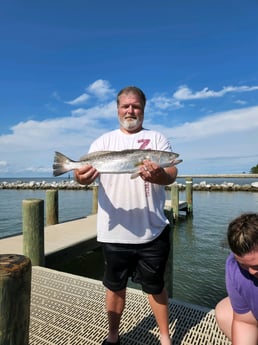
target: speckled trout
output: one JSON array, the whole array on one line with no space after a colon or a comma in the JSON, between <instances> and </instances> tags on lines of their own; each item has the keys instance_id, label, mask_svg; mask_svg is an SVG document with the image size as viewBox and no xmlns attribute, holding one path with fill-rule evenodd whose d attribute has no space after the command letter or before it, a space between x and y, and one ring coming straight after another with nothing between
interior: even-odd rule
<instances>
[{"instance_id":1,"label":"speckled trout","mask_svg":"<svg viewBox=\"0 0 258 345\"><path fill-rule=\"evenodd\" d=\"M127 149L129 150L115 151L100 151L87 154L82 157L78 162L71 159L59 152L55 152L53 168L53 175L58 176L70 171L86 165L91 165L98 170L99 173L104 174L112 174L131 173L131 178L135 178L139 176L139 166L143 165L143 160L149 160L158 164L159 166L164 167L173 166L183 161L176 158L180 155L178 153L164 151L145 149L147 150L135 149Z\"/></svg>"}]
</instances>

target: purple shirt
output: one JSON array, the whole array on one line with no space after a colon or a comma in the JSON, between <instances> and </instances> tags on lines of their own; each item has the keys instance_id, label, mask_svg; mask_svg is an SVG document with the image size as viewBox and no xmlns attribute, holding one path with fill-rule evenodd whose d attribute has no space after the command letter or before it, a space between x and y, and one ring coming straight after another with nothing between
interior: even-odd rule
<instances>
[{"instance_id":1,"label":"purple shirt","mask_svg":"<svg viewBox=\"0 0 258 345\"><path fill-rule=\"evenodd\" d=\"M242 269L236 260L233 254L230 254L227 259L226 264L226 286L229 297L234 311L239 314L243 314L251 311L258 321L258 279L252 275L246 270Z\"/></svg>"}]
</instances>

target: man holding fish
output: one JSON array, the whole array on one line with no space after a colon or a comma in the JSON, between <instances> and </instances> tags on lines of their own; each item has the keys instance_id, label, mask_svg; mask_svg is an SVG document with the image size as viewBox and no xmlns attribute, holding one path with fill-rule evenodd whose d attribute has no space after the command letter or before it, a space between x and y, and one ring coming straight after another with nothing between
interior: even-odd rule
<instances>
[{"instance_id":1,"label":"man holding fish","mask_svg":"<svg viewBox=\"0 0 258 345\"><path fill-rule=\"evenodd\" d=\"M164 186L174 182L177 175L177 170L175 166L179 161L172 160L169 164L163 165L149 159L147 155L143 161L139 163L138 172L139 178L131 178L129 173L102 173L92 164L88 163L74 171L75 179L81 184L89 185L99 177L97 232L97 240L102 243L105 262L104 285L107 289L106 294L106 308L108 316L109 330L107 338L101 345L120 344L119 331L119 324L125 306L127 281L130 276L135 283L140 283L144 292L148 294L150 304L157 322L160 332L160 341L162 345L170 345L171 341L169 333L168 298L164 285L164 273L170 247L170 230L169 223L164 214L165 193ZM89 151L89 155L102 151L145 150L172 152L171 147L168 141L161 133L143 128L144 113L146 98L142 90L132 85L121 90L117 96L117 108L120 127L101 136L92 143ZM174 158L179 155L175 154Z\"/></svg>"}]
</instances>

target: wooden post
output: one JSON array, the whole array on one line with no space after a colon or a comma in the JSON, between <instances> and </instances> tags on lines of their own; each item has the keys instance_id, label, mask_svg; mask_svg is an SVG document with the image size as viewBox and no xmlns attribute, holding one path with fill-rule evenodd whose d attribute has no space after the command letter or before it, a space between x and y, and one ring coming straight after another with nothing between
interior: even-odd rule
<instances>
[{"instance_id":1,"label":"wooden post","mask_svg":"<svg viewBox=\"0 0 258 345\"><path fill-rule=\"evenodd\" d=\"M44 201L40 199L27 199L23 201L23 254L27 256L31 259L32 265L44 266L45 262L44 251Z\"/></svg>"},{"instance_id":2,"label":"wooden post","mask_svg":"<svg viewBox=\"0 0 258 345\"><path fill-rule=\"evenodd\" d=\"M168 207L164 208L164 212L166 217L169 221L170 222L170 226L172 226L174 222L174 220L173 209L171 205L170 207Z\"/></svg>"},{"instance_id":3,"label":"wooden post","mask_svg":"<svg viewBox=\"0 0 258 345\"><path fill-rule=\"evenodd\" d=\"M98 186L94 185L92 188L92 214L96 214L98 210Z\"/></svg>"},{"instance_id":4,"label":"wooden post","mask_svg":"<svg viewBox=\"0 0 258 345\"><path fill-rule=\"evenodd\" d=\"M0 257L0 331L0 345L29 345L29 333L30 311L31 281L31 262L29 258L21 255L11 254L1 254Z\"/></svg>"},{"instance_id":5,"label":"wooden post","mask_svg":"<svg viewBox=\"0 0 258 345\"><path fill-rule=\"evenodd\" d=\"M57 224L58 224L58 190L47 190L46 193L46 226Z\"/></svg>"},{"instance_id":6,"label":"wooden post","mask_svg":"<svg viewBox=\"0 0 258 345\"><path fill-rule=\"evenodd\" d=\"M171 186L171 202L173 211L174 219L177 220L179 216L179 191L178 186L176 182L174 182Z\"/></svg>"},{"instance_id":7,"label":"wooden post","mask_svg":"<svg viewBox=\"0 0 258 345\"><path fill-rule=\"evenodd\" d=\"M186 178L186 194L187 208L187 212L188 214L192 214L193 212L193 181L191 177L190 178Z\"/></svg>"}]
</instances>

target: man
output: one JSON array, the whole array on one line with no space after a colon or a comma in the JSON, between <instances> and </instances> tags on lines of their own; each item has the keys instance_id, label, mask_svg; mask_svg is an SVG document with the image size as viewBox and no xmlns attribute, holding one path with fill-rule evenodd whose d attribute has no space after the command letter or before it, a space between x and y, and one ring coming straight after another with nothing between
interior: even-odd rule
<instances>
[{"instance_id":1,"label":"man","mask_svg":"<svg viewBox=\"0 0 258 345\"><path fill-rule=\"evenodd\" d=\"M97 240L102 243L105 262L105 272L103 282L106 288L106 304L109 326L109 334L101 345L119 344L119 324L125 305L127 278L131 276L133 281L140 283L144 292L148 294L150 304L159 327L161 344L170 345L168 314L168 299L164 284L164 273L169 251L169 223L164 214L165 191L164 186L174 182L177 175L177 169L173 166L162 168L153 162L146 160L140 170L140 178L131 179L129 174L104 174L100 176L99 191L97 230ZM132 85L121 90L117 96L118 119L121 127L103 135L92 143L89 152L104 151L118 151L126 149L147 149L171 151L170 145L167 139L160 133L143 128L144 112L146 97L142 90ZM81 184L91 184L99 175L98 171L92 166L85 166L75 171L75 178Z\"/></svg>"},{"instance_id":2,"label":"man","mask_svg":"<svg viewBox=\"0 0 258 345\"><path fill-rule=\"evenodd\" d=\"M258 251L258 214L252 213L250 214L244 214L238 217L229 224L227 237L230 248L232 252L227 259L226 266L226 285L228 296L218 303L215 309L216 318L219 326L222 330L232 342L232 345L258 345Z\"/></svg>"}]
</instances>

